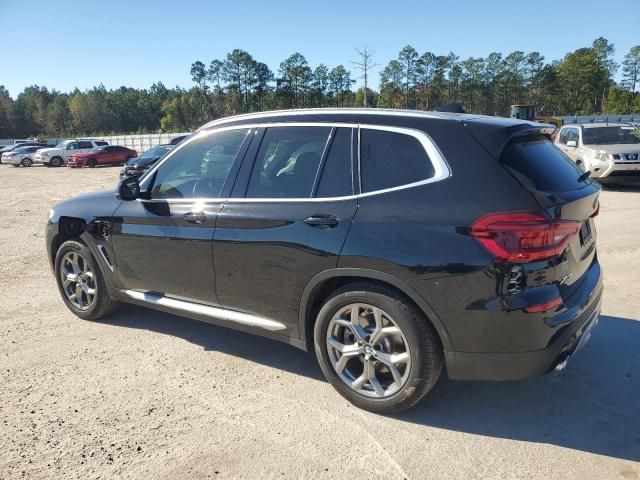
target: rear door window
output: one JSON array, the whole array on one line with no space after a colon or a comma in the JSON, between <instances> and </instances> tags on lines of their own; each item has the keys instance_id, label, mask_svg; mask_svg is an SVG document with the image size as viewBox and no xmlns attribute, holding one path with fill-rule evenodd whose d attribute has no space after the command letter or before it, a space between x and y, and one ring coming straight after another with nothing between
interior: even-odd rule
<instances>
[{"instance_id":1,"label":"rear door window","mask_svg":"<svg viewBox=\"0 0 640 480\"><path fill-rule=\"evenodd\" d=\"M360 162L362 189L362 193L377 191L409 184L425 180L434 176L435 172L433 165L420 141L413 136L397 132L366 128L361 128L360 133Z\"/></svg>"},{"instance_id":2,"label":"rear door window","mask_svg":"<svg viewBox=\"0 0 640 480\"><path fill-rule=\"evenodd\" d=\"M251 174L246 193L246 198L311 198L317 174L325 148L329 139L331 127L301 126L273 127L267 129L263 137Z\"/></svg>"},{"instance_id":3,"label":"rear door window","mask_svg":"<svg viewBox=\"0 0 640 480\"><path fill-rule=\"evenodd\" d=\"M320 198L349 196L353 194L352 153L352 129L348 128L337 128L323 164L317 191L315 196Z\"/></svg>"},{"instance_id":4,"label":"rear door window","mask_svg":"<svg viewBox=\"0 0 640 480\"><path fill-rule=\"evenodd\" d=\"M535 190L547 192L561 192L579 189L592 181L587 178L582 178L583 172L544 136L529 136L513 140L507 144L501 156L501 163L524 185Z\"/></svg>"}]
</instances>

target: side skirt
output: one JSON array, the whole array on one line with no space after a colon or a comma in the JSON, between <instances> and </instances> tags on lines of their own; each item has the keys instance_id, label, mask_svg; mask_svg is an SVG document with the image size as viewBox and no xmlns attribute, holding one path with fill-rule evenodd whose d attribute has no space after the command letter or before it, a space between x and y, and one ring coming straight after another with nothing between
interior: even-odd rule
<instances>
[{"instance_id":1,"label":"side skirt","mask_svg":"<svg viewBox=\"0 0 640 480\"><path fill-rule=\"evenodd\" d=\"M266 337L284 342L303 350L308 350L306 343L287 335L288 326L274 320L246 313L168 297L154 293L131 290L110 289L114 297L125 302L142 306L212 324Z\"/></svg>"}]
</instances>

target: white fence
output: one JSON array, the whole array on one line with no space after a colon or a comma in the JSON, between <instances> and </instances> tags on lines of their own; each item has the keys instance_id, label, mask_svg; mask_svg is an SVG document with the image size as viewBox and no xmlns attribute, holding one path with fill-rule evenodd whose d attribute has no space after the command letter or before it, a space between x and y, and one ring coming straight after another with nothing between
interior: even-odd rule
<instances>
[{"instance_id":1,"label":"white fence","mask_svg":"<svg viewBox=\"0 0 640 480\"><path fill-rule=\"evenodd\" d=\"M149 148L156 145L169 143L171 139L180 136L189 134L189 132L181 133L144 134L136 135L120 135L104 136L82 137L106 141L113 145L121 145L135 150L140 154ZM54 145L67 138L49 138L45 140L49 144ZM8 139L0 139L0 145L5 144L12 144L14 140Z\"/></svg>"},{"instance_id":2,"label":"white fence","mask_svg":"<svg viewBox=\"0 0 640 480\"><path fill-rule=\"evenodd\" d=\"M182 133L143 134L135 135L125 135L97 136L91 137L92 139L103 140L108 142L113 145L119 145L136 150L139 154L151 147L156 145L169 143L172 138L189 134L189 132L184 132ZM47 139L47 143L56 143L64 139Z\"/></svg>"}]
</instances>

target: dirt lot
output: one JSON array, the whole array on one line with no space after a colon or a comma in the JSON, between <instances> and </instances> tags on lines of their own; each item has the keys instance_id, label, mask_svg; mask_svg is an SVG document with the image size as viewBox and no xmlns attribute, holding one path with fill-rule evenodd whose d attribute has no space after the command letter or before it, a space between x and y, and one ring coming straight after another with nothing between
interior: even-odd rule
<instances>
[{"instance_id":1,"label":"dirt lot","mask_svg":"<svg viewBox=\"0 0 640 480\"><path fill-rule=\"evenodd\" d=\"M27 169L0 165L0 332L0 478L318 478L513 479L517 478L564 479L640 479L640 196L640 189L611 189L604 192L598 225L600 257L605 269L606 290L603 317L588 346L575 357L564 373L524 382L497 384L441 381L430 396L406 414L387 419L351 407L323 379L314 357L286 345L173 316L129 306L102 322L83 322L71 314L61 302L46 260L43 231L51 204L73 195L115 185L118 169L73 170L38 167Z\"/></svg>"}]
</instances>

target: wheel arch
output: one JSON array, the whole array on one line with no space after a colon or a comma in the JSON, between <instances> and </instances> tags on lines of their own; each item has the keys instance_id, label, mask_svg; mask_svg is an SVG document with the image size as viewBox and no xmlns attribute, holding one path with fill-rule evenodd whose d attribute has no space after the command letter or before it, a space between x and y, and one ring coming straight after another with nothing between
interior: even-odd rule
<instances>
[{"instance_id":1,"label":"wheel arch","mask_svg":"<svg viewBox=\"0 0 640 480\"><path fill-rule=\"evenodd\" d=\"M443 323L433 309L424 298L403 281L389 274L375 270L358 268L337 268L324 271L314 276L306 285L302 295L299 311L299 333L300 339L305 345L310 345L313 335L315 317L325 299L335 290L347 284L359 281L368 281L380 284L391 288L414 303L424 314L436 330L445 351L452 351L450 338Z\"/></svg>"}]
</instances>

